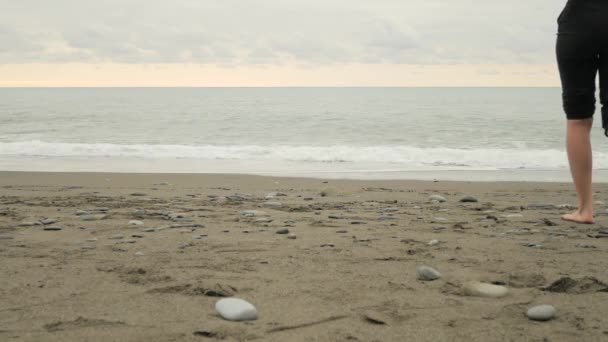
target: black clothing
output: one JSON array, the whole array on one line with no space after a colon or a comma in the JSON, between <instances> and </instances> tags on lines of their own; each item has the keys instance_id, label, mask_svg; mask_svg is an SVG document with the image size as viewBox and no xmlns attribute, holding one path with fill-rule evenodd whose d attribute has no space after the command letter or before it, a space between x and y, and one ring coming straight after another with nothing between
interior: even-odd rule
<instances>
[{"instance_id":1,"label":"black clothing","mask_svg":"<svg viewBox=\"0 0 608 342\"><path fill-rule=\"evenodd\" d=\"M595 110L596 75L599 71L600 87L600 102L602 106L602 121L606 136L608 136L608 0L569 0L557 20L558 26L556 45L556 53L562 88L563 109L568 119L581 119L593 117Z\"/></svg>"}]
</instances>

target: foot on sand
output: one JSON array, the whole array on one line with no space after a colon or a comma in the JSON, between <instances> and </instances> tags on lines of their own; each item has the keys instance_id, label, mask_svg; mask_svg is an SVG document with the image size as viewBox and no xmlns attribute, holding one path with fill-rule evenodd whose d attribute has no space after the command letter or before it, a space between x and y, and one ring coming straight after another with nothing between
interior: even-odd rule
<instances>
[{"instance_id":1,"label":"foot on sand","mask_svg":"<svg viewBox=\"0 0 608 342\"><path fill-rule=\"evenodd\" d=\"M592 214L583 214L579 211L578 210L570 214L566 214L561 216L561 219L567 221L586 224L594 224L595 222Z\"/></svg>"}]
</instances>

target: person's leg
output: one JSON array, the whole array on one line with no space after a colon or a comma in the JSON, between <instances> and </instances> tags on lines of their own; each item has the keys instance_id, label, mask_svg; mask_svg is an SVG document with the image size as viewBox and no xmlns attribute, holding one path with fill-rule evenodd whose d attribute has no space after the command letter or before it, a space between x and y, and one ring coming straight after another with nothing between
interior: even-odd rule
<instances>
[{"instance_id":1,"label":"person's leg","mask_svg":"<svg viewBox=\"0 0 608 342\"><path fill-rule=\"evenodd\" d=\"M578 209L571 214L563 215L561 219L582 223L594 223L593 214L592 187L592 156L590 140L590 131L595 110L595 77L597 73L599 60L597 50L590 35L578 30L576 26L567 24L560 27L556 47L557 59L562 85L563 108L567 117L566 148L571 172L577 193L578 201Z\"/></svg>"},{"instance_id":2,"label":"person's leg","mask_svg":"<svg viewBox=\"0 0 608 342\"><path fill-rule=\"evenodd\" d=\"M561 219L583 223L594 223L593 214L592 187L592 152L590 140L590 131L592 126L593 118L578 120L568 120L566 137L567 153L572 176L578 197L578 208L574 213L563 215Z\"/></svg>"}]
</instances>

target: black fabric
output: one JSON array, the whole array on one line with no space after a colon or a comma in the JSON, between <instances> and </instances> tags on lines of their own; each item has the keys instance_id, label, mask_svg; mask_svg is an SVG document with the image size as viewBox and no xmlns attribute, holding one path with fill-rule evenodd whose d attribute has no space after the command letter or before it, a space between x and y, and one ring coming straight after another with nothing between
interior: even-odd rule
<instances>
[{"instance_id":1,"label":"black fabric","mask_svg":"<svg viewBox=\"0 0 608 342\"><path fill-rule=\"evenodd\" d=\"M556 45L556 53L562 88L563 109L568 120L589 118L593 116L596 108L596 76L599 72L600 86L600 102L602 106L602 124L608 137L608 0L569 0L557 19L558 27Z\"/></svg>"}]
</instances>

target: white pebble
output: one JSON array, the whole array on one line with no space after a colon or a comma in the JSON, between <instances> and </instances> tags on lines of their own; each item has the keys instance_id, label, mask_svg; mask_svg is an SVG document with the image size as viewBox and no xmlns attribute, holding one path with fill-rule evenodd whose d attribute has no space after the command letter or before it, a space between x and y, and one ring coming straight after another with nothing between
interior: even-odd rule
<instances>
[{"instance_id":1,"label":"white pebble","mask_svg":"<svg viewBox=\"0 0 608 342\"><path fill-rule=\"evenodd\" d=\"M428 281L430 281L438 279L441 277L441 273L434 269L430 267L426 266L418 266L416 270L418 278L418 279Z\"/></svg>"},{"instance_id":2,"label":"white pebble","mask_svg":"<svg viewBox=\"0 0 608 342\"><path fill-rule=\"evenodd\" d=\"M257 311L255 307L250 303L244 300L239 298L232 297L230 298L223 298L216 302L215 308L220 315L225 319L233 321L253 320L257 320Z\"/></svg>"},{"instance_id":3,"label":"white pebble","mask_svg":"<svg viewBox=\"0 0 608 342\"><path fill-rule=\"evenodd\" d=\"M439 240L435 239L434 239L428 242L429 247L430 246L433 246L439 244Z\"/></svg>"},{"instance_id":4,"label":"white pebble","mask_svg":"<svg viewBox=\"0 0 608 342\"><path fill-rule=\"evenodd\" d=\"M539 305L533 307L528 310L526 314L529 319L539 321L546 321L552 319L555 315L556 311L554 307L550 305Z\"/></svg>"},{"instance_id":5,"label":"white pebble","mask_svg":"<svg viewBox=\"0 0 608 342\"><path fill-rule=\"evenodd\" d=\"M129 221L128 225L133 225L140 226L144 224L142 221L136 220L133 220Z\"/></svg>"},{"instance_id":6,"label":"white pebble","mask_svg":"<svg viewBox=\"0 0 608 342\"><path fill-rule=\"evenodd\" d=\"M497 298L506 296L508 293L508 288L503 286L480 282L476 281L472 281L464 284L463 291L465 295L482 297Z\"/></svg>"}]
</instances>

